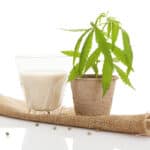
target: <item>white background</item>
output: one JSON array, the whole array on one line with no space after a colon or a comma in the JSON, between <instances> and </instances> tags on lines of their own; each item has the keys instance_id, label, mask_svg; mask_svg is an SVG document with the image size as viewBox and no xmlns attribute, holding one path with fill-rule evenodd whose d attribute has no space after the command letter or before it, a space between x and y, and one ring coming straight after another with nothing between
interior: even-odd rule
<instances>
[{"instance_id":1,"label":"white background","mask_svg":"<svg viewBox=\"0 0 150 150\"><path fill-rule=\"evenodd\" d=\"M15 55L49 55L53 53L59 53L60 50L65 49L72 49L79 34L77 33L70 33L59 30L61 28L86 28L90 21L94 20L99 13L109 11L111 15L116 17L119 19L130 34L132 44L134 53L134 63L135 73L132 74L131 78L136 91L134 91L123 84L119 80L117 83L113 104L112 113L144 113L150 110L149 90L150 78L149 63L150 65L150 37L149 39L150 31L150 17L149 1L147 0L106 0L35 0L0 0L0 93L5 95L23 99L23 94L19 82L18 74L15 62ZM68 105L72 104L71 92L68 86L64 99L64 103Z\"/></svg>"},{"instance_id":2,"label":"white background","mask_svg":"<svg viewBox=\"0 0 150 150\"><path fill-rule=\"evenodd\" d=\"M46 55L59 54L59 51L65 49L72 49L79 34L77 33L70 33L61 31L60 28L86 28L90 21L94 20L99 13L109 11L111 15L116 17L119 19L130 34L132 44L134 53L134 63L135 73L132 74L131 79L136 90L134 91L126 86L118 79L113 102L112 113L120 114L143 113L150 111L150 103L149 96L150 92L149 88L150 80L150 71L149 67L150 61L150 27L150 9L149 0L0 0L0 93L4 95L10 96L21 99L24 99L23 93L20 85L18 73L15 61L15 56L20 55ZM149 138L143 137L125 135L110 133L92 131L75 129L74 128L70 131L67 127L57 127L55 131L53 125L48 125L42 124L37 128L33 122L17 121L17 120L5 118L0 116L0 149L6 150L39 150L43 149L45 150L52 149L73 150L92 149L96 150L100 149L107 150L134 150L132 149L140 150L142 149L149 150L150 144ZM70 106L72 103L72 98L69 83L65 93L63 104ZM10 137L5 136L5 132L10 132ZM66 58L66 62L69 62L68 58ZM86 133L91 132L90 136Z\"/></svg>"}]
</instances>

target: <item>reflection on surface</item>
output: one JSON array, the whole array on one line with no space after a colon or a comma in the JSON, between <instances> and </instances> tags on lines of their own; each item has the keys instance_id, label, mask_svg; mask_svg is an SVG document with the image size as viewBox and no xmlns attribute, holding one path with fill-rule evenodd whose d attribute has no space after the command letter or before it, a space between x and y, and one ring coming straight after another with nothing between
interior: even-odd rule
<instances>
[{"instance_id":1,"label":"reflection on surface","mask_svg":"<svg viewBox=\"0 0 150 150\"><path fill-rule=\"evenodd\" d=\"M138 137L126 135L116 134L111 133L107 133L101 132L103 133L99 133L99 136L96 132L96 135L91 135L91 137L86 138L88 137L81 136L80 138L74 137L73 140L73 150L87 149L89 150L93 149L95 150L99 150L103 148L105 150L134 150L134 149L138 150L142 150L144 147L144 150L149 150L150 148L150 139L149 139L146 137Z\"/></svg>"},{"instance_id":2,"label":"reflection on surface","mask_svg":"<svg viewBox=\"0 0 150 150\"><path fill-rule=\"evenodd\" d=\"M57 149L66 150L85 150L83 149L90 150L98 150L102 149L107 150L140 150L144 149L145 150L149 150L150 148L150 138L146 137L139 136L135 136L119 134L103 132L98 132L81 129L77 129L75 128L69 129L66 127L57 126L57 127L53 125L39 124L39 126L35 126L35 123L15 120L2 117L0 117L0 148L6 150L48 150L53 149L53 150ZM6 136L4 132L9 131L10 135L9 137ZM92 134L88 134L89 131Z\"/></svg>"},{"instance_id":3,"label":"reflection on surface","mask_svg":"<svg viewBox=\"0 0 150 150\"><path fill-rule=\"evenodd\" d=\"M28 128L26 131L25 138L24 136L24 141L22 145L22 150L50 150L50 148L54 149L55 150L59 150L59 149L63 150L67 150L67 147L65 139L63 136L60 136L55 133L52 133L50 130L50 129L39 128L38 130L37 127Z\"/></svg>"}]
</instances>

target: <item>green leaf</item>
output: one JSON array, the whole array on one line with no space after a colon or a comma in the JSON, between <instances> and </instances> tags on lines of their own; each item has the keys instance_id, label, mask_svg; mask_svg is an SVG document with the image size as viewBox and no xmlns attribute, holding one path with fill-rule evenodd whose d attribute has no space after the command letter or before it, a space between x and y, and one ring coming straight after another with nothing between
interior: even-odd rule
<instances>
[{"instance_id":1,"label":"green leaf","mask_svg":"<svg viewBox=\"0 0 150 150\"><path fill-rule=\"evenodd\" d=\"M88 33L90 29L87 30L81 35L77 41L77 42L75 46L74 51L73 62L73 66L75 64L76 56L79 51L79 47L80 48L83 37Z\"/></svg>"},{"instance_id":2,"label":"green leaf","mask_svg":"<svg viewBox=\"0 0 150 150\"><path fill-rule=\"evenodd\" d=\"M105 13L101 13L96 19L95 24L96 25L99 23L97 22L101 22L101 19L107 17L108 13L109 12Z\"/></svg>"},{"instance_id":3,"label":"green leaf","mask_svg":"<svg viewBox=\"0 0 150 150\"><path fill-rule=\"evenodd\" d=\"M107 26L107 35L109 38L111 33L112 27L112 23L110 21Z\"/></svg>"},{"instance_id":4,"label":"green leaf","mask_svg":"<svg viewBox=\"0 0 150 150\"><path fill-rule=\"evenodd\" d=\"M114 66L118 74L123 82L132 88L134 88L131 83L128 77L128 74L127 74L120 68L116 65L114 63Z\"/></svg>"},{"instance_id":5,"label":"green leaf","mask_svg":"<svg viewBox=\"0 0 150 150\"><path fill-rule=\"evenodd\" d=\"M119 48L115 46L112 52L113 52L113 53L123 64L127 66L127 61L125 56L124 51L123 51Z\"/></svg>"},{"instance_id":6,"label":"green leaf","mask_svg":"<svg viewBox=\"0 0 150 150\"><path fill-rule=\"evenodd\" d=\"M114 45L114 47L112 51L112 52L116 57L115 61L116 59L117 61L115 62L119 62L119 61L125 65L127 68L128 66L128 62L124 51L118 47ZM112 44L108 43L107 43L110 49L112 48ZM113 60L113 61L114 61L115 60ZM132 69L133 71L133 68Z\"/></svg>"},{"instance_id":7,"label":"green leaf","mask_svg":"<svg viewBox=\"0 0 150 150\"><path fill-rule=\"evenodd\" d=\"M104 62L102 72L102 82L103 92L103 96L105 95L110 86L112 80L113 66L113 60L110 52L108 48L106 46L104 50L103 48L103 51L102 51L104 55Z\"/></svg>"},{"instance_id":8,"label":"green leaf","mask_svg":"<svg viewBox=\"0 0 150 150\"><path fill-rule=\"evenodd\" d=\"M83 47L80 55L79 66L79 74L81 75L85 68L86 63L88 55L92 47L93 32L93 29L88 35L83 45Z\"/></svg>"},{"instance_id":9,"label":"green leaf","mask_svg":"<svg viewBox=\"0 0 150 150\"><path fill-rule=\"evenodd\" d=\"M97 78L98 74L98 65L97 64L93 64L92 68Z\"/></svg>"},{"instance_id":10,"label":"green leaf","mask_svg":"<svg viewBox=\"0 0 150 150\"><path fill-rule=\"evenodd\" d=\"M104 54L104 57L108 59L109 63L112 64L112 58L109 50L110 48L106 40L102 31L96 27L95 28L96 40L98 44L100 49L101 49L103 54Z\"/></svg>"},{"instance_id":11,"label":"green leaf","mask_svg":"<svg viewBox=\"0 0 150 150\"><path fill-rule=\"evenodd\" d=\"M96 41L99 46L102 45L102 48L105 44L106 46L106 39L105 39L103 31L99 29L94 25L93 26L95 30Z\"/></svg>"},{"instance_id":12,"label":"green leaf","mask_svg":"<svg viewBox=\"0 0 150 150\"><path fill-rule=\"evenodd\" d=\"M95 26L96 40L98 44L100 48L101 47L103 55L104 55L104 62L102 72L102 82L103 92L103 96L105 95L110 86L112 80L113 66L113 62L111 54L109 50L109 47L102 31L96 27Z\"/></svg>"},{"instance_id":13,"label":"green leaf","mask_svg":"<svg viewBox=\"0 0 150 150\"><path fill-rule=\"evenodd\" d=\"M108 22L115 23L119 25L120 25L120 23L116 18L112 17L108 17L107 20Z\"/></svg>"},{"instance_id":14,"label":"green leaf","mask_svg":"<svg viewBox=\"0 0 150 150\"><path fill-rule=\"evenodd\" d=\"M84 32L90 29L66 29L62 28L60 29L64 31L75 32Z\"/></svg>"},{"instance_id":15,"label":"green leaf","mask_svg":"<svg viewBox=\"0 0 150 150\"><path fill-rule=\"evenodd\" d=\"M122 30L122 38L123 42L124 50L126 57L128 65L127 73L129 74L132 69L133 55L132 48L130 42L130 40L128 34L125 30Z\"/></svg>"},{"instance_id":16,"label":"green leaf","mask_svg":"<svg viewBox=\"0 0 150 150\"><path fill-rule=\"evenodd\" d=\"M101 51L100 47L99 49L98 47L89 57L86 64L85 71L86 72L89 68L93 66L93 65L98 59L100 55Z\"/></svg>"},{"instance_id":17,"label":"green leaf","mask_svg":"<svg viewBox=\"0 0 150 150\"><path fill-rule=\"evenodd\" d=\"M110 64L109 59L108 61L107 56L104 61L102 72L102 81L103 93L103 97L105 95L110 86L112 80L113 66L114 65Z\"/></svg>"},{"instance_id":18,"label":"green leaf","mask_svg":"<svg viewBox=\"0 0 150 150\"><path fill-rule=\"evenodd\" d=\"M79 74L78 71L79 64L76 64L76 66L75 64L69 74L68 81L71 81L77 78Z\"/></svg>"},{"instance_id":19,"label":"green leaf","mask_svg":"<svg viewBox=\"0 0 150 150\"><path fill-rule=\"evenodd\" d=\"M112 39L112 45L113 47L118 37L119 29L119 24L117 23L112 22L112 35L111 33Z\"/></svg>"},{"instance_id":20,"label":"green leaf","mask_svg":"<svg viewBox=\"0 0 150 150\"><path fill-rule=\"evenodd\" d=\"M128 66L127 60L125 55L124 51L119 48L120 47L114 46L114 47L112 51L112 52L118 59L120 61L126 66Z\"/></svg>"},{"instance_id":21,"label":"green leaf","mask_svg":"<svg viewBox=\"0 0 150 150\"><path fill-rule=\"evenodd\" d=\"M113 62L119 62L120 60L116 57L114 57L113 60Z\"/></svg>"},{"instance_id":22,"label":"green leaf","mask_svg":"<svg viewBox=\"0 0 150 150\"><path fill-rule=\"evenodd\" d=\"M73 57L75 52L72 50L63 50L65 51L60 51L67 56ZM81 56L80 55L80 53L78 52L74 55L77 57Z\"/></svg>"}]
</instances>

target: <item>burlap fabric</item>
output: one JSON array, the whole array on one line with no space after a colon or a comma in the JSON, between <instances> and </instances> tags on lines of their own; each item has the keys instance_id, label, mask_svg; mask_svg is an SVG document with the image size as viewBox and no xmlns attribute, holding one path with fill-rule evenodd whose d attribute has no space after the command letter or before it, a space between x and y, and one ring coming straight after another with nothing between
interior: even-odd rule
<instances>
[{"instance_id":1,"label":"burlap fabric","mask_svg":"<svg viewBox=\"0 0 150 150\"><path fill-rule=\"evenodd\" d=\"M0 115L26 120L34 121L39 122L54 124L67 126L71 126L85 128L108 131L126 133L133 134L146 135L150 135L150 114L130 115L112 115L92 116L85 116L75 115L75 114L72 108L60 108L54 111L49 114L46 112L28 112L25 102L14 99L9 97L1 96L0 97Z\"/></svg>"}]
</instances>

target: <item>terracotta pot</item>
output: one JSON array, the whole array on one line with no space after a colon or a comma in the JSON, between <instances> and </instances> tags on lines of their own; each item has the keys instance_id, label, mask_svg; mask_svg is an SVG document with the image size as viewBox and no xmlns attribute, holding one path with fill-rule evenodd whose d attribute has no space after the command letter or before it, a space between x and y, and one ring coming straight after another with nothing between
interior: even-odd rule
<instances>
[{"instance_id":1,"label":"terracotta pot","mask_svg":"<svg viewBox=\"0 0 150 150\"><path fill-rule=\"evenodd\" d=\"M114 76L113 77L110 87L106 93L105 96L102 96L102 77L100 76L97 78L96 79L94 75L86 75L82 78L78 78L72 81L71 84L71 85L73 96L74 105L76 114L85 115L90 115L88 116L95 115L106 115L110 114L111 107L112 105L112 101L115 85L115 83L117 78L118 77Z\"/></svg>"}]
</instances>

